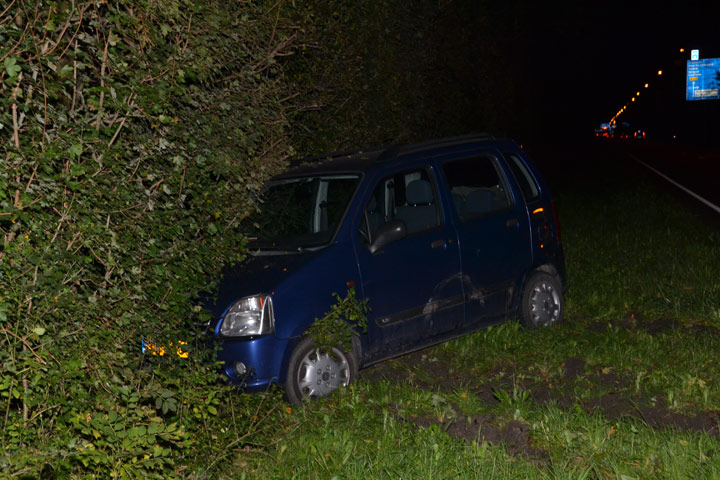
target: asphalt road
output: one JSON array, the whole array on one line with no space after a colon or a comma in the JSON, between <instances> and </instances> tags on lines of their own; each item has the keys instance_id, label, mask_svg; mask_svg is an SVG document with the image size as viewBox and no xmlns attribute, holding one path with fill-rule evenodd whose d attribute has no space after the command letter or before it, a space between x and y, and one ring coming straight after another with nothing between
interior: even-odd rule
<instances>
[{"instance_id":1,"label":"asphalt road","mask_svg":"<svg viewBox=\"0 0 720 480\"><path fill-rule=\"evenodd\" d=\"M575 142L550 139L549 143L539 146L529 146L528 151L539 165L554 192L580 189L588 192L597 191L598 195L610 194L613 187L631 188L632 182L646 179L656 182L659 188L681 201L698 214L708 218L712 224L720 225L720 151L712 151L679 145L663 144L641 141L620 141L601 139Z\"/></svg>"},{"instance_id":2,"label":"asphalt road","mask_svg":"<svg viewBox=\"0 0 720 480\"><path fill-rule=\"evenodd\" d=\"M707 208L720 215L720 152L675 145L643 144L625 144L626 151L630 157L653 173Z\"/></svg>"}]
</instances>

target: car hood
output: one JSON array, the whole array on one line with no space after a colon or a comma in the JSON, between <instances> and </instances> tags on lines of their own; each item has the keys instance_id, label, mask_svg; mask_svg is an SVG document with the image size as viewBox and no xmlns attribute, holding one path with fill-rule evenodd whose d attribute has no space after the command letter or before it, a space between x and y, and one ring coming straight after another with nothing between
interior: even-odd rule
<instances>
[{"instance_id":1,"label":"car hood","mask_svg":"<svg viewBox=\"0 0 720 480\"><path fill-rule=\"evenodd\" d=\"M273 294L280 284L305 265L320 254L319 251L311 252L294 253L277 255L253 255L243 262L225 268L222 273L223 277L214 295L210 295L203 303L204 307L211 312L216 321L230 305L239 299L248 296L258 294Z\"/></svg>"}]
</instances>

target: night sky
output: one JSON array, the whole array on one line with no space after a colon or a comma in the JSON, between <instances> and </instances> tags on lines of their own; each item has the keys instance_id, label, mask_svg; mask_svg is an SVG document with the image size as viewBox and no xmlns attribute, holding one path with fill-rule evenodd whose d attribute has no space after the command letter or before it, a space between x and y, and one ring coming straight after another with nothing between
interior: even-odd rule
<instances>
[{"instance_id":1,"label":"night sky","mask_svg":"<svg viewBox=\"0 0 720 480\"><path fill-rule=\"evenodd\" d=\"M526 38L532 74L532 98L535 123L552 124L558 129L574 133L587 132L607 121L648 81L652 87L658 86L657 69L664 69L662 96L656 88L654 102L665 98L672 109L684 109L684 87L685 65L692 48L700 49L701 58L720 57L720 1L656 2L628 2L611 0L599 2L580 2L562 1L529 3L523 7L526 17L522 23L529 26ZM685 54L678 50L685 47Z\"/></svg>"}]
</instances>

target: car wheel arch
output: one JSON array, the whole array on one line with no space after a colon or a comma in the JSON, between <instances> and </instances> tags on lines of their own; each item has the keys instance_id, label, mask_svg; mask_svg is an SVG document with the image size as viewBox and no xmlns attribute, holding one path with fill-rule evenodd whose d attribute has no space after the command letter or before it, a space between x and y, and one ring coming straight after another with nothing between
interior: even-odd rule
<instances>
[{"instance_id":1,"label":"car wheel arch","mask_svg":"<svg viewBox=\"0 0 720 480\"><path fill-rule=\"evenodd\" d=\"M278 381L282 384L286 383L289 370L289 365L290 359L295 349L300 342L309 336L307 330L300 335L293 337L288 343L283 354L282 367ZM363 367L363 350L362 343L358 335L353 335L351 339L351 348L353 352L359 369Z\"/></svg>"},{"instance_id":2,"label":"car wheel arch","mask_svg":"<svg viewBox=\"0 0 720 480\"><path fill-rule=\"evenodd\" d=\"M524 282L523 288L519 293L519 300L517 312L518 318L523 325L530 328L536 328L558 323L562 321L564 309L563 284L561 276L553 269L537 268L529 272Z\"/></svg>"},{"instance_id":3,"label":"car wheel arch","mask_svg":"<svg viewBox=\"0 0 720 480\"><path fill-rule=\"evenodd\" d=\"M343 351L341 345L332 348L334 353L316 347L314 341L310 335L304 335L295 342L288 362L284 367L286 371L285 378L282 383L285 400L294 405L300 405L307 399L324 397L331 394L338 388L344 385L348 386L356 381L359 368L359 359L352 347L348 351Z\"/></svg>"}]
</instances>

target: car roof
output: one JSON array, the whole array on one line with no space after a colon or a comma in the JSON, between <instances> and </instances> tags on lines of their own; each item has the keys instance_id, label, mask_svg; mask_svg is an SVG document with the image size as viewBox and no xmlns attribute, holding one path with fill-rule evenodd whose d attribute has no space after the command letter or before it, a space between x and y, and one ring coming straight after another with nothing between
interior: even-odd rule
<instances>
[{"instance_id":1,"label":"car roof","mask_svg":"<svg viewBox=\"0 0 720 480\"><path fill-rule=\"evenodd\" d=\"M437 139L415 144L382 146L334 153L326 155L304 158L291 163L287 171L274 178L279 179L315 175L322 175L354 172L363 173L379 166L398 161L407 156L425 152L433 154L441 153L445 150L455 149L459 147L488 146L496 143L505 145L509 144L507 140L501 140L490 134L483 133Z\"/></svg>"}]
</instances>

